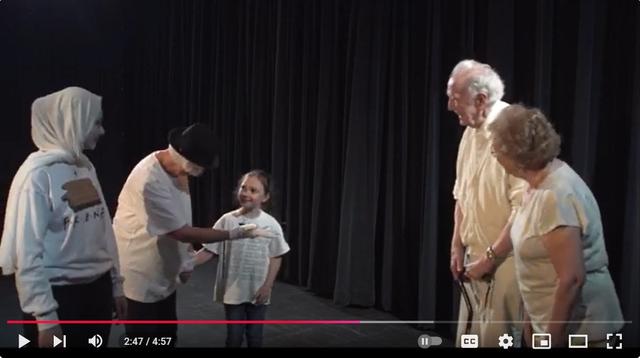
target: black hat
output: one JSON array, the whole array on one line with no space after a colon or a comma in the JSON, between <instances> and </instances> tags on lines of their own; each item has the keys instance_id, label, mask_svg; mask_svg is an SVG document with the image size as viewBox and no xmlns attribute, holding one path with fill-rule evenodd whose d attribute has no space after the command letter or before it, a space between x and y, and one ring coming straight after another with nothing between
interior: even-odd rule
<instances>
[{"instance_id":1,"label":"black hat","mask_svg":"<svg viewBox=\"0 0 640 358\"><path fill-rule=\"evenodd\" d=\"M210 129L206 126L200 123L196 123L188 127L179 127L171 129L168 136L169 143L177 152L190 161L205 168L213 166L218 154L218 140Z\"/></svg>"}]
</instances>

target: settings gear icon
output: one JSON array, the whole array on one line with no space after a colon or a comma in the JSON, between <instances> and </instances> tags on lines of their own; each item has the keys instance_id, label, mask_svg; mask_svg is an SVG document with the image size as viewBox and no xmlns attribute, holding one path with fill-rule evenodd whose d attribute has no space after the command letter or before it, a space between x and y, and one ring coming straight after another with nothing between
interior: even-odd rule
<instances>
[{"instance_id":1,"label":"settings gear icon","mask_svg":"<svg viewBox=\"0 0 640 358\"><path fill-rule=\"evenodd\" d=\"M501 348L506 349L507 349L513 346L513 337L508 334L505 333L499 337L499 340L498 344Z\"/></svg>"}]
</instances>

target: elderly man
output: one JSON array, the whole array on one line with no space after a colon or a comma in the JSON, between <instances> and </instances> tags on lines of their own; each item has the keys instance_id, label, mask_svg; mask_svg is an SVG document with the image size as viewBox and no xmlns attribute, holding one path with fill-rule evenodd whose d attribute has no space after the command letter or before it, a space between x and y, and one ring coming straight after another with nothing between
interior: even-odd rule
<instances>
[{"instance_id":1,"label":"elderly man","mask_svg":"<svg viewBox=\"0 0 640 358\"><path fill-rule=\"evenodd\" d=\"M447 84L448 108L458 116L460 124L467 127L460 142L456 168L456 179L453 192L455 201L454 230L452 239L450 268L454 278L458 281L463 293L461 300L457 333L458 345L462 334L477 334L481 347L497 347L500 339L508 344L520 340L521 325L512 322L521 320L521 310L509 235L510 220L519 202L524 183L520 180L508 175L503 168L491 154L490 135L487 127L508 104L501 101L504 91L504 85L498 74L489 66L473 60L463 60L454 67Z\"/></svg>"}]
</instances>

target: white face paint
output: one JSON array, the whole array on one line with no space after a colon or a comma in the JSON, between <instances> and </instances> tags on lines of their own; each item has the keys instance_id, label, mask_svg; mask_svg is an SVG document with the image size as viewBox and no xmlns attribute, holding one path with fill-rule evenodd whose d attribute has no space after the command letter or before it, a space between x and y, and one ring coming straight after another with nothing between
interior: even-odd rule
<instances>
[{"instance_id":1,"label":"white face paint","mask_svg":"<svg viewBox=\"0 0 640 358\"><path fill-rule=\"evenodd\" d=\"M101 136L105 134L105 130L102 125L102 116L100 116L95 122L91 130L86 137L83 144L83 150L94 150Z\"/></svg>"},{"instance_id":2,"label":"white face paint","mask_svg":"<svg viewBox=\"0 0 640 358\"><path fill-rule=\"evenodd\" d=\"M196 164L189 161L185 161L183 165L183 170L186 172L191 176L197 177L203 174L205 169L202 167Z\"/></svg>"},{"instance_id":3,"label":"white face paint","mask_svg":"<svg viewBox=\"0 0 640 358\"><path fill-rule=\"evenodd\" d=\"M169 152L171 157L180 167L184 172L191 176L197 177L203 174L206 169L188 160L180 154L171 146L169 146Z\"/></svg>"}]
</instances>

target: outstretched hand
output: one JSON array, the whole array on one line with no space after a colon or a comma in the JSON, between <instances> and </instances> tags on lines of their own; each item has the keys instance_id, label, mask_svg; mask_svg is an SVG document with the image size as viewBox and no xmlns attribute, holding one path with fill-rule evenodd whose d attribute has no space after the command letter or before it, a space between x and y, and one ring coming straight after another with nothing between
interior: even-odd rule
<instances>
[{"instance_id":1,"label":"outstretched hand","mask_svg":"<svg viewBox=\"0 0 640 358\"><path fill-rule=\"evenodd\" d=\"M257 228L247 231L247 234L252 238L258 237L269 238L276 238L277 234L268 229L264 228Z\"/></svg>"},{"instance_id":2,"label":"outstretched hand","mask_svg":"<svg viewBox=\"0 0 640 358\"><path fill-rule=\"evenodd\" d=\"M235 228L230 231L230 239L251 238L261 237L266 238L274 238L278 235L266 228L258 228L256 224L246 224L248 225L243 225Z\"/></svg>"}]
</instances>

